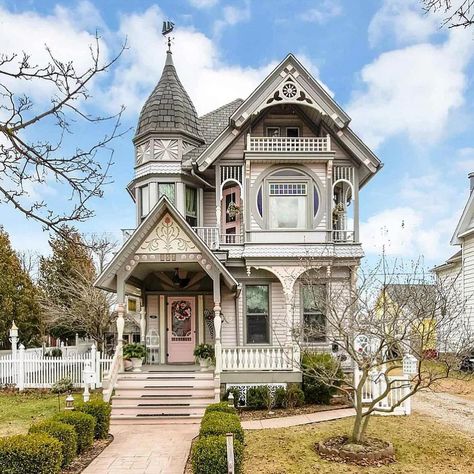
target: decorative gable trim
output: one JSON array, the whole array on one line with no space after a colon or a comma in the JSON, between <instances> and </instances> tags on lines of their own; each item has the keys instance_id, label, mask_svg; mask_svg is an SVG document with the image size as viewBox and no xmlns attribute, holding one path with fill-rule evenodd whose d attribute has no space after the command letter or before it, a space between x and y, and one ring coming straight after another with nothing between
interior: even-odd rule
<instances>
[{"instance_id":1,"label":"decorative gable trim","mask_svg":"<svg viewBox=\"0 0 474 474\"><path fill-rule=\"evenodd\" d=\"M317 81L312 76L296 58L293 54L289 54L234 113L229 120L239 129L250 116L256 114L266 107L280 103L291 103L308 106L318 110L321 114L329 116L339 128L343 128L350 122L350 118Z\"/></svg>"},{"instance_id":2,"label":"decorative gable trim","mask_svg":"<svg viewBox=\"0 0 474 474\"><path fill-rule=\"evenodd\" d=\"M178 255L181 260L196 258L202 267L208 270L212 267L216 268L228 288L233 289L237 288L238 283L205 243L193 230L166 196L162 196L153 209L116 254L94 283L94 286L110 291L115 291L116 285L116 275L123 268L128 271L141 260L145 261L162 260L160 255L167 254L166 261L175 261Z\"/></svg>"}]
</instances>

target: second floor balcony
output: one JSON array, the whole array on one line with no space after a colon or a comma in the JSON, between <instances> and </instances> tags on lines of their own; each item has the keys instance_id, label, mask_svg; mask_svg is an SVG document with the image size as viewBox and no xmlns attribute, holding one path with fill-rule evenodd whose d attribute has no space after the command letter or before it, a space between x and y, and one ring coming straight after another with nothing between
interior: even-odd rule
<instances>
[{"instance_id":1,"label":"second floor balcony","mask_svg":"<svg viewBox=\"0 0 474 474\"><path fill-rule=\"evenodd\" d=\"M257 137L247 134L246 152L265 153L326 153L331 151L331 139L329 134L324 137L283 137L279 136L265 137Z\"/></svg>"}]
</instances>

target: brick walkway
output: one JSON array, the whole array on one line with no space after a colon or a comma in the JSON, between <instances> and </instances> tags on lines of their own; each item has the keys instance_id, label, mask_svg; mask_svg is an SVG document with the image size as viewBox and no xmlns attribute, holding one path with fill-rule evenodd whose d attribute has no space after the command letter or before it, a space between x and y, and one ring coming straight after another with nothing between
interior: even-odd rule
<instances>
[{"instance_id":1,"label":"brick walkway","mask_svg":"<svg viewBox=\"0 0 474 474\"><path fill-rule=\"evenodd\" d=\"M182 474L188 457L192 439L198 434L200 424L137 425L112 425L111 430L115 440L85 469L84 474ZM247 421L242 423L243 429L254 429L279 428L333 420L353 416L355 411L350 408L326 411L310 414L254 421Z\"/></svg>"},{"instance_id":2,"label":"brick walkway","mask_svg":"<svg viewBox=\"0 0 474 474\"><path fill-rule=\"evenodd\" d=\"M182 474L188 457L192 439L198 434L200 424L171 424L167 425L123 425L111 426L111 431L115 440L82 472L86 474Z\"/></svg>"}]
</instances>

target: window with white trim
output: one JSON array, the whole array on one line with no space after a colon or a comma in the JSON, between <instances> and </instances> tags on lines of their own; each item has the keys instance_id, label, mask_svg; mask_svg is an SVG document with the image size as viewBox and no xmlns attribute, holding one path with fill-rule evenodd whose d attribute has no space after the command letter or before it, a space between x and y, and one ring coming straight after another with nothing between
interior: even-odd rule
<instances>
[{"instance_id":1,"label":"window with white trim","mask_svg":"<svg viewBox=\"0 0 474 474\"><path fill-rule=\"evenodd\" d=\"M307 199L308 194L307 189L307 183L297 182L279 182L277 183L269 182L269 195L268 199L269 205L269 226L273 229L305 229L307 225L308 206Z\"/></svg>"},{"instance_id":2,"label":"window with white trim","mask_svg":"<svg viewBox=\"0 0 474 474\"><path fill-rule=\"evenodd\" d=\"M326 320L324 308L325 308L326 286L322 284L314 285L303 285L302 288L301 298L303 310L303 329L302 333L304 342L313 343L326 341Z\"/></svg>"},{"instance_id":3,"label":"window with white trim","mask_svg":"<svg viewBox=\"0 0 474 474\"><path fill-rule=\"evenodd\" d=\"M246 344L265 344L269 343L269 285L246 285L245 290L246 330Z\"/></svg>"}]
</instances>

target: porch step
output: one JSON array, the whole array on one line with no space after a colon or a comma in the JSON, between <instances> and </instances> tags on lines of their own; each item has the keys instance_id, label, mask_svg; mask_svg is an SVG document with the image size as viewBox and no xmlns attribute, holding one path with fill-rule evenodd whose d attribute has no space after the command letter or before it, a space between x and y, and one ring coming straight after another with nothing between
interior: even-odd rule
<instances>
[{"instance_id":1,"label":"porch step","mask_svg":"<svg viewBox=\"0 0 474 474\"><path fill-rule=\"evenodd\" d=\"M179 396L173 394L167 395L152 395L130 396L112 396L112 404L114 407L131 405L140 406L149 406L153 405L158 406L173 406L177 405L184 406L193 406L206 405L214 402L213 392L210 392L208 396L197 396L190 394Z\"/></svg>"},{"instance_id":2,"label":"porch step","mask_svg":"<svg viewBox=\"0 0 474 474\"><path fill-rule=\"evenodd\" d=\"M160 424L183 423L199 423L207 406L214 401L214 375L212 371L187 370L177 371L151 371L119 374L112 400L111 424Z\"/></svg>"},{"instance_id":3,"label":"porch step","mask_svg":"<svg viewBox=\"0 0 474 474\"><path fill-rule=\"evenodd\" d=\"M140 416L118 415L111 415L111 425L145 425L152 424L156 425L161 424L199 424L201 420L202 416L200 415L178 416Z\"/></svg>"}]
</instances>

